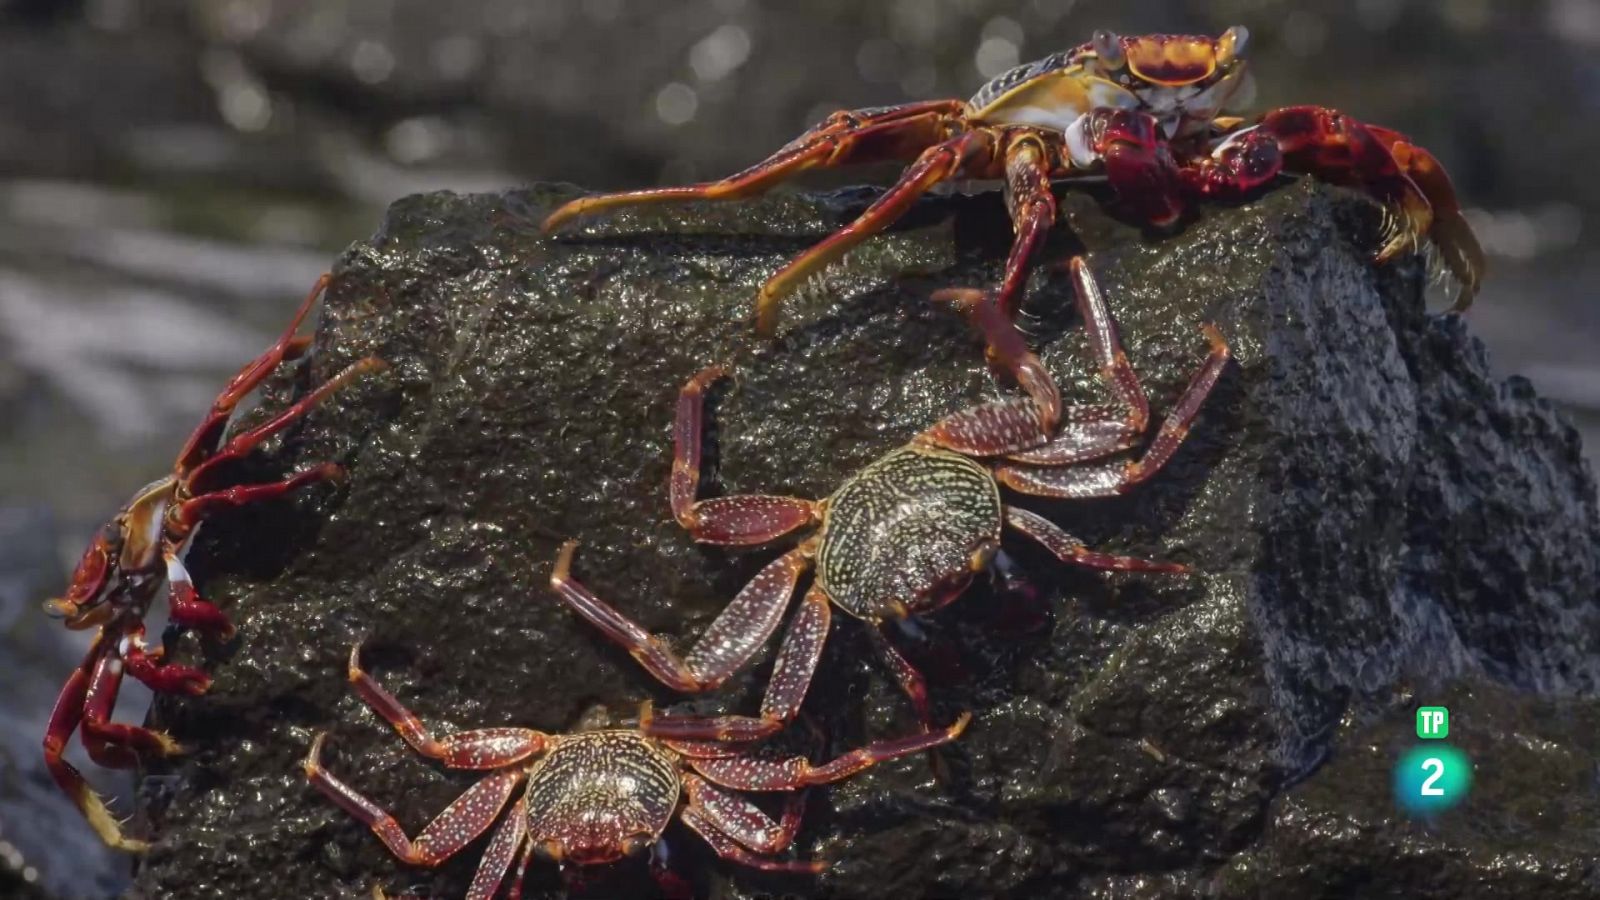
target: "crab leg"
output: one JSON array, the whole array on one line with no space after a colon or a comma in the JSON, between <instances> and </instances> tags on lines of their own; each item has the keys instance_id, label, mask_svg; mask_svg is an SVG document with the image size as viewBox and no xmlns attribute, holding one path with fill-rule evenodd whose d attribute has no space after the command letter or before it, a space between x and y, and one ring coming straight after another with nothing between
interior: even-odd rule
<instances>
[{"instance_id":1,"label":"crab leg","mask_svg":"<svg viewBox=\"0 0 1600 900\"><path fill-rule=\"evenodd\" d=\"M768 280L759 291L756 306L756 332L767 337L775 333L781 301L821 268L843 256L847 251L900 218L910 206L930 188L969 169L986 170L995 152L995 136L989 131L968 131L928 148L906 170L900 179L853 221L792 260Z\"/></svg>"},{"instance_id":2,"label":"crab leg","mask_svg":"<svg viewBox=\"0 0 1600 900\"><path fill-rule=\"evenodd\" d=\"M184 530L191 529L206 518L220 510L236 508L277 498L302 487L322 481L341 481L345 474L343 467L335 463L325 462L273 483L233 486L195 496L179 505L176 517Z\"/></svg>"},{"instance_id":3,"label":"crab leg","mask_svg":"<svg viewBox=\"0 0 1600 900\"><path fill-rule=\"evenodd\" d=\"M493 900L518 854L519 850L531 842L527 838L527 817L514 808L498 828L485 851L465 896L465 900Z\"/></svg>"},{"instance_id":4,"label":"crab leg","mask_svg":"<svg viewBox=\"0 0 1600 900\"><path fill-rule=\"evenodd\" d=\"M46 765L56 783L68 796L103 842L110 847L129 852L144 852L149 846L147 842L124 835L121 825L100 796L91 788L78 770L64 758L67 741L82 721L92 673L101 658L112 650L109 637L103 629L95 639L84 659L69 678L58 696L49 719L43 744Z\"/></svg>"},{"instance_id":5,"label":"crab leg","mask_svg":"<svg viewBox=\"0 0 1600 900\"><path fill-rule=\"evenodd\" d=\"M963 713L953 724L944 729L873 743L845 754L821 766L814 766L803 757L772 760L744 757L713 759L691 759L688 764L713 783L737 790L766 791L785 791L840 781L876 764L914 754L954 741L965 730L971 719L971 713Z\"/></svg>"},{"instance_id":6,"label":"crab leg","mask_svg":"<svg viewBox=\"0 0 1600 900\"><path fill-rule=\"evenodd\" d=\"M453 802L430 823L414 841L407 837L402 827L390 814L324 769L320 763L320 755L327 733L317 735L303 764L304 774L313 785L351 815L368 826L396 857L412 865L431 867L441 864L485 831L501 813L515 788L526 774L522 769L495 771L481 779Z\"/></svg>"},{"instance_id":7,"label":"crab leg","mask_svg":"<svg viewBox=\"0 0 1600 900\"><path fill-rule=\"evenodd\" d=\"M757 806L742 797L718 787L700 776L691 773L684 776L683 783L688 799L688 806L703 814L716 828L748 848L762 854L778 854L791 846L802 822L805 804L805 793L795 792L786 801L780 821L775 821Z\"/></svg>"},{"instance_id":8,"label":"crab leg","mask_svg":"<svg viewBox=\"0 0 1600 900\"><path fill-rule=\"evenodd\" d=\"M831 605L825 593L814 586L806 595L788 627L765 692L759 717L729 715L719 716L641 716L640 728L644 733L670 740L734 742L755 740L776 733L797 715L822 654L831 621ZM713 641L713 631L708 631L696 648L696 652L708 645L716 650L733 641ZM753 647L740 660L741 665L753 651ZM695 657L692 652L688 661L693 664Z\"/></svg>"},{"instance_id":9,"label":"crab leg","mask_svg":"<svg viewBox=\"0 0 1600 900\"><path fill-rule=\"evenodd\" d=\"M201 490L206 476L218 463L239 458L307 413L328 396L360 375L384 370L387 364L376 356L370 356L353 363L313 390L309 392L288 408L265 423L235 436L225 445L189 471L186 480L192 489Z\"/></svg>"},{"instance_id":10,"label":"crab leg","mask_svg":"<svg viewBox=\"0 0 1600 900\"><path fill-rule=\"evenodd\" d=\"M924 731L930 733L933 729L925 679L920 672L899 650L881 630L873 629L871 634L879 652L903 690L910 699Z\"/></svg>"},{"instance_id":11,"label":"crab leg","mask_svg":"<svg viewBox=\"0 0 1600 900\"><path fill-rule=\"evenodd\" d=\"M310 345L311 337L296 337L296 333L311 308L326 289L331 279L331 274L323 274L317 281L296 311L280 338L270 347L240 370L216 399L206 417L193 432L177 459L176 470L181 478L193 467L200 464L212 452L237 404L276 369L284 361L299 358Z\"/></svg>"},{"instance_id":12,"label":"crab leg","mask_svg":"<svg viewBox=\"0 0 1600 900\"><path fill-rule=\"evenodd\" d=\"M1143 387L1121 344L1118 330L1098 283L1082 257L1073 257L1068 266L1078 307L1097 368L1098 377L1107 387L1114 402L1110 405L1081 405L1068 408L1055 435L1042 447L1008 454L1008 460L1036 465L1061 466L1103 457L1135 445L1149 423L1149 406Z\"/></svg>"},{"instance_id":13,"label":"crab leg","mask_svg":"<svg viewBox=\"0 0 1600 900\"><path fill-rule=\"evenodd\" d=\"M1004 524L1043 546L1062 562L1087 568L1108 571L1134 571L1180 573L1189 572L1189 567L1182 564L1150 561L1132 557L1107 554L1090 550L1079 541L1048 520L1027 510L1006 505L1004 513Z\"/></svg>"},{"instance_id":14,"label":"crab leg","mask_svg":"<svg viewBox=\"0 0 1600 900\"><path fill-rule=\"evenodd\" d=\"M223 612L213 604L200 598L180 555L181 547L168 540L163 554L167 570L169 615L172 621L180 626L193 627L228 641L235 633L234 627ZM144 677L135 674L144 682Z\"/></svg>"},{"instance_id":15,"label":"crab leg","mask_svg":"<svg viewBox=\"0 0 1600 900\"><path fill-rule=\"evenodd\" d=\"M1010 465L998 467L995 475L1000 482L1023 493L1049 497L1078 498L1110 496L1120 494L1151 477L1163 467L1186 437L1194 417L1220 376L1229 358L1230 350L1214 325L1206 324L1202 328L1211 346L1210 353L1164 421L1156 437L1138 460L1072 468L1032 468Z\"/></svg>"},{"instance_id":16,"label":"crab leg","mask_svg":"<svg viewBox=\"0 0 1600 900\"><path fill-rule=\"evenodd\" d=\"M768 859L746 850L735 838L725 833L702 811L692 806L685 806L679 815L680 820L704 840L720 857L744 866L764 871L815 874L826 868L826 863L821 861L797 861Z\"/></svg>"},{"instance_id":17,"label":"crab leg","mask_svg":"<svg viewBox=\"0 0 1600 900\"><path fill-rule=\"evenodd\" d=\"M1025 343L1012 321L975 289L949 289L935 292L934 299L952 303L964 311L985 336L988 355L1012 373L1032 401L1006 400L982 404L947 416L920 437L938 446L976 456L1006 456L1009 460L1039 465L1063 465L1102 457L1135 445L1148 424L1149 406L1141 383L1121 345L1116 326L1098 284L1082 257L1074 257L1069 264L1076 299L1100 378L1112 395L1113 404L1078 405L1062 410L1060 396L1053 379Z\"/></svg>"},{"instance_id":18,"label":"crab leg","mask_svg":"<svg viewBox=\"0 0 1600 900\"><path fill-rule=\"evenodd\" d=\"M1396 162L1429 201L1433 212L1433 223L1427 234L1441 254L1445 266L1462 284L1452 311L1463 312L1470 306L1481 284L1486 264L1482 249L1470 225L1462 215L1453 185L1443 167L1433 155L1395 131L1367 124L1368 129L1385 144Z\"/></svg>"},{"instance_id":19,"label":"crab leg","mask_svg":"<svg viewBox=\"0 0 1600 900\"><path fill-rule=\"evenodd\" d=\"M179 693L194 696L205 693L209 689L211 678L199 668L161 662L164 655L164 647L148 650L144 641L145 630L141 623L133 622L128 625L117 652L122 658L127 673L156 692Z\"/></svg>"},{"instance_id":20,"label":"crab leg","mask_svg":"<svg viewBox=\"0 0 1600 900\"><path fill-rule=\"evenodd\" d=\"M800 803L793 800L786 806L782 823L775 823L763 812L747 801L717 789L702 779L689 775L683 780L690 799L680 813L680 819L701 837L723 858L758 870L815 874L825 869L827 864L821 860L810 861L772 860L756 854L780 852L791 844L800 824Z\"/></svg>"},{"instance_id":21,"label":"crab leg","mask_svg":"<svg viewBox=\"0 0 1600 900\"><path fill-rule=\"evenodd\" d=\"M115 652L109 650L102 654L96 665L83 701L80 738L91 759L97 764L109 768L131 768L142 758L174 756L183 752L178 744L166 733L110 721L120 687L124 669L124 660Z\"/></svg>"},{"instance_id":22,"label":"crab leg","mask_svg":"<svg viewBox=\"0 0 1600 900\"><path fill-rule=\"evenodd\" d=\"M765 160L729 178L695 185L633 191L578 198L560 207L546 218L541 228L548 234L577 216L623 207L673 201L737 199L758 194L802 171L816 167L833 167L856 163L909 160L928 147L947 138L951 122L962 115L966 104L958 100L939 100L884 108L837 112Z\"/></svg>"},{"instance_id":23,"label":"crab leg","mask_svg":"<svg viewBox=\"0 0 1600 900\"><path fill-rule=\"evenodd\" d=\"M704 395L707 388L726 374L723 368L714 365L701 370L680 389L674 425L675 448L669 490L672 510L676 519L700 543L737 546L763 544L818 520L817 503L799 498L767 495L741 495L696 501L700 475L704 421Z\"/></svg>"},{"instance_id":24,"label":"crab leg","mask_svg":"<svg viewBox=\"0 0 1600 900\"><path fill-rule=\"evenodd\" d=\"M1011 141L1004 154L1006 179L1005 194L1013 224L1014 237L995 302L1008 321L1014 319L1030 270L1033 253L1055 221L1057 208L1050 181L1052 170L1049 152L1036 134L1026 131L1027 137Z\"/></svg>"},{"instance_id":25,"label":"crab leg","mask_svg":"<svg viewBox=\"0 0 1600 900\"><path fill-rule=\"evenodd\" d=\"M1028 395L1027 399L1014 398L980 404L947 415L917 437L918 441L973 456L992 456L1039 445L1047 441L1062 412L1059 389L1037 356L1031 352L1014 324L995 300L975 289L946 289L934 292L933 300L955 305L984 334L989 360L1011 374Z\"/></svg>"},{"instance_id":26,"label":"crab leg","mask_svg":"<svg viewBox=\"0 0 1600 900\"><path fill-rule=\"evenodd\" d=\"M714 689L740 669L775 630L802 574L809 566L812 552L808 546L794 549L765 566L717 617L685 658L677 655L663 642L571 578L570 567L578 542L569 540L562 546L551 575L551 587L568 606L632 655L652 676L669 687L688 694Z\"/></svg>"},{"instance_id":27,"label":"crab leg","mask_svg":"<svg viewBox=\"0 0 1600 900\"><path fill-rule=\"evenodd\" d=\"M517 862L516 868L513 873L506 900L521 900L524 880L526 872L537 846L533 840L529 839L525 841Z\"/></svg>"},{"instance_id":28,"label":"crab leg","mask_svg":"<svg viewBox=\"0 0 1600 900\"><path fill-rule=\"evenodd\" d=\"M363 700L384 719L420 754L439 761L450 768L477 770L500 768L520 762L544 750L548 744L547 736L535 730L520 728L484 728L456 733L437 739L431 735L419 719L360 667L360 643L352 647L348 664L347 677Z\"/></svg>"}]
</instances>

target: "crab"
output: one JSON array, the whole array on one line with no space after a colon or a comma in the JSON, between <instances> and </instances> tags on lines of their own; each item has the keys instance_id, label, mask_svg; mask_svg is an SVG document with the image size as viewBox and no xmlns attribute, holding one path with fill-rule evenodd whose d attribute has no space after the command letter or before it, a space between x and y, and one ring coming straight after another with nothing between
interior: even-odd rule
<instances>
[{"instance_id":1,"label":"crab","mask_svg":"<svg viewBox=\"0 0 1600 900\"><path fill-rule=\"evenodd\" d=\"M235 631L223 611L200 597L182 560L200 525L221 511L270 500L314 483L341 479L344 469L333 462L319 464L274 483L242 485L228 480L225 468L300 418L330 394L358 376L384 367L376 356L355 362L266 422L225 439L227 425L238 403L283 363L304 356L312 340L295 332L330 280L325 274L303 301L281 338L234 376L181 450L170 474L141 488L95 536L77 564L65 595L44 602L45 610L75 630L99 628L87 652L56 698L43 743L45 761L52 776L106 845L133 853L148 849L147 843L124 834L121 825L75 767L64 758L66 744L76 729L91 760L107 768L130 768L140 760L178 755L183 749L165 732L110 721L124 673L131 675L157 692L199 695L208 690L210 678L198 668L162 662L164 648L146 645L144 618L165 582L170 622L226 641Z\"/></svg>"},{"instance_id":2,"label":"crab","mask_svg":"<svg viewBox=\"0 0 1600 900\"><path fill-rule=\"evenodd\" d=\"M657 680L680 693L714 690L745 665L777 628L805 571L816 575L786 630L758 716L657 716L642 725L649 734L684 739L760 739L781 730L798 712L821 654L834 607L867 624L884 659L913 704L925 730L931 728L925 679L888 639L888 626L938 609L960 596L976 574L991 566L1007 528L1040 544L1062 562L1095 570L1182 573L1187 566L1095 552L1042 516L1004 502L999 488L1056 499L1122 495L1154 476L1173 455L1229 359L1229 350L1214 325L1203 326L1211 350L1142 454L1134 460L1106 458L1138 445L1148 428L1149 408L1143 389L1123 350L1097 282L1080 257L1069 263L1077 301L1110 402L1063 408L1057 386L993 297L974 290L945 290L937 296L962 307L987 339L989 351L1028 395L992 401L951 414L900 447L862 468L823 501L763 494L698 499L704 392L725 371L712 365L692 377L679 393L669 500L676 519L698 542L728 546L761 545L805 528L815 532L761 569L685 655L680 655L574 579L571 570L577 542L564 543L553 569L550 586L566 605L627 651Z\"/></svg>"},{"instance_id":3,"label":"crab","mask_svg":"<svg viewBox=\"0 0 1600 900\"><path fill-rule=\"evenodd\" d=\"M872 743L817 767L804 757L756 756L738 742L669 740L649 736L637 728L613 728L557 734L516 727L487 728L434 737L419 719L361 668L359 642L349 656L348 677L360 697L420 754L451 768L490 772L445 809L413 840L389 813L326 770L320 762L327 733L317 734L302 765L307 780L344 810L369 827L395 857L415 866L434 867L453 857L498 819L520 784L526 783L519 806L492 836L466 896L486 900L496 894L514 860L521 856L509 890L520 897L522 876L532 856L582 866L610 864L654 846L675 817L704 839L722 859L765 871L815 873L826 867L822 861L772 859L791 845L801 824L805 788L841 781L877 764L955 741L971 719L965 713L946 729ZM777 821L735 791L793 792Z\"/></svg>"},{"instance_id":4,"label":"crab","mask_svg":"<svg viewBox=\"0 0 1600 900\"><path fill-rule=\"evenodd\" d=\"M1030 269L1031 258L1057 215L1051 180L1103 175L1132 216L1155 227L1169 227L1199 198L1242 198L1286 170L1365 190L1384 206L1386 238L1376 256L1382 262L1427 238L1460 286L1454 309L1465 310L1478 290L1485 264L1482 250L1461 212L1450 179L1436 158L1401 134L1317 105L1272 109L1251 121L1224 113L1250 104L1255 90L1243 56L1249 33L1236 25L1215 38L1197 35L1119 36L1100 30L1089 43L1004 71L967 100L949 99L837 112L762 162L727 178L701 184L588 196L570 201L552 212L542 224L547 233L582 215L636 205L679 200L721 200L753 196L807 169L891 161L909 163L901 178L850 224L789 262L762 286L756 302L756 331L768 337L776 330L782 299L828 264L898 219L920 195L941 182L959 179L1001 179L1016 236L997 292L1000 307L1014 316Z\"/></svg>"}]
</instances>

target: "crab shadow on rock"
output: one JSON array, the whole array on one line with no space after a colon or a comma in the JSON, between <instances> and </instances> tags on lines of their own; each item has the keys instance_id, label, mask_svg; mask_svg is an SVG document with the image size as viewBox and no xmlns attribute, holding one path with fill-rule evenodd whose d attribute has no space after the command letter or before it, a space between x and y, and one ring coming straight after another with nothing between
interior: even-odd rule
<instances>
[{"instance_id":1,"label":"crab shadow on rock","mask_svg":"<svg viewBox=\"0 0 1600 900\"><path fill-rule=\"evenodd\" d=\"M1508 823L1502 830L1417 831L1393 811L1385 758L1352 749L1406 721L1419 689L1525 696L1555 711L1529 724L1494 704L1475 722L1479 765L1594 765L1565 722L1594 715L1600 673L1599 542L1593 483L1570 428L1522 386L1497 383L1459 320L1424 314L1421 261L1371 265L1379 212L1358 195L1301 181L1237 207L1207 210L1174 235L1150 236L1107 216L1091 196L1065 192L1054 254L1085 249L1159 419L1207 351L1199 324L1216 321L1236 356L1176 458L1154 479L1117 500L1028 505L1103 551L1191 563L1195 575L1084 575L1018 545L1015 554L1046 615L1031 622L984 585L927 619L926 660L936 717L973 709L972 728L944 754L951 778L938 785L925 759L903 759L813 794L796 853L835 861L816 879L760 877L722 864L671 828L675 862L703 894L840 897L1325 894L1325 872L1374 870L1420 846L1438 865L1403 869L1393 896L1494 896L1487 888L1583 897L1584 855L1522 803L1485 789L1461 813ZM343 667L351 642L369 635L373 674L437 731L505 725L569 732L594 707L627 718L642 700L680 702L558 603L545 587L560 542L581 538L584 581L650 629L684 645L776 551L726 552L695 545L672 520L666 500L674 393L690 374L722 361L737 377L719 401L716 491L825 496L850 474L951 411L997 394L979 345L957 314L928 302L930 288L993 284L1007 245L984 237L999 207L994 196L930 198L791 297L777 342L753 338L749 300L773 270L859 211L868 191L624 212L545 241L533 225L573 190L539 187L500 195L422 195L397 202L377 234L344 254L317 341L333 360L382 355L390 374L315 415L284 456L347 460L351 477L283 567L261 568L235 519L214 524L200 579L240 626L237 651L214 660L208 697L160 700L155 717L191 748L170 803L147 821L158 843L138 869L135 897L358 896L374 882L444 898L463 894L477 860L472 848L436 872L407 868L306 784L298 767L315 731L332 730L328 762L415 832L471 781L422 762L347 689ZM910 704L871 659L863 630L840 617L804 711L836 750L913 726ZM1039 272L1024 306L1039 352L1071 404L1103 398L1062 277ZM770 663L761 662L708 700L727 712L753 711ZM1600 827L1600 799L1591 785L1566 799L1565 834ZM598 876L592 891L650 892L641 865ZM1549 837L1507 865L1502 853L1515 830ZM562 890L547 867L529 876L536 895ZM1330 771L1351 789L1324 789Z\"/></svg>"}]
</instances>

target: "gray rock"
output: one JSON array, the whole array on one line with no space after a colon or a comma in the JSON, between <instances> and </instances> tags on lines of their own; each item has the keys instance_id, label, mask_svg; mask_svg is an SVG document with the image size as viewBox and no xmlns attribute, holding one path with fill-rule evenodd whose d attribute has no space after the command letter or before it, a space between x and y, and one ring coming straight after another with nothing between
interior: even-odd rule
<instances>
[{"instance_id":1,"label":"gray rock","mask_svg":"<svg viewBox=\"0 0 1600 900\"><path fill-rule=\"evenodd\" d=\"M678 826L668 832L675 862L703 895L1111 897L1338 895L1327 873L1368 871L1396 896L1452 896L1486 869L1563 896L1596 895L1590 840L1534 840L1556 804L1569 836L1600 829L1594 753L1573 721L1595 722L1600 675L1599 516L1576 434L1520 381L1491 381L1481 349L1458 320L1424 314L1420 264L1370 265L1378 216L1367 201L1304 182L1235 209L1211 209L1176 235L1144 235L1106 216L1094 197L1068 193L1051 257L1087 250L1159 414L1204 356L1201 322L1217 321L1237 355L1185 447L1156 481L1125 498L1072 504L1026 501L1099 549L1193 562L1194 577L1093 576L1018 547L1021 567L1043 591L1036 610L983 586L932 618L908 651L928 672L937 715L976 714L938 782L923 759L900 760L813 796L798 852L836 862L818 879L760 877L720 863ZM259 474L335 457L351 466L348 486L218 520L197 544L192 566L241 627L236 645L216 649L182 638L179 656L204 657L217 677L209 697L160 699L154 718L192 748L172 791L146 801L144 822L160 839L137 873L135 897L359 896L373 882L460 897L476 863L476 846L435 873L400 866L368 832L305 785L298 764L315 732L331 728L327 765L391 809L413 833L473 780L421 762L350 691L342 673L349 644L367 635L369 667L435 730L513 724L567 731L597 706L625 718L642 699L677 700L558 604L544 586L559 541L581 537L578 571L589 585L659 633L691 638L772 554L698 548L670 521L665 496L674 391L687 376L714 359L733 364L739 380L719 401L719 489L820 495L942 414L995 393L974 338L958 317L926 300L933 287L993 282L1009 239L996 195L926 200L890 235L870 242L791 302L780 341L753 339L748 306L762 278L871 200L863 191L626 213L548 242L534 224L571 190L546 187L498 196L416 196L397 203L378 234L343 257L310 369L277 384L272 406L363 353L380 352L394 368L330 400ZM1403 819L1384 787L1414 705L1444 698L1457 708L1459 743L1479 761L1479 791L1437 829ZM807 707L834 751L915 727L907 703L876 664L859 625L840 618ZM1062 276L1043 273L1028 300L1031 335L1073 401L1100 397ZM592 875L585 896L648 894L640 865ZM754 710L766 665L702 704ZM555 871L541 866L529 879L534 895L561 890ZM1561 794L1526 766L1568 765ZM1504 765L1519 766L1520 792L1494 785Z\"/></svg>"}]
</instances>

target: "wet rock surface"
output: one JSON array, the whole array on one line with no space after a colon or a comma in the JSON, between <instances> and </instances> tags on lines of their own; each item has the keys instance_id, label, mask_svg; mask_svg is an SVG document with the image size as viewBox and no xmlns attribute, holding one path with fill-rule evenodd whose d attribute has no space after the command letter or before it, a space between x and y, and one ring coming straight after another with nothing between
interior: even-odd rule
<instances>
[{"instance_id":1,"label":"wet rock surface","mask_svg":"<svg viewBox=\"0 0 1600 900\"><path fill-rule=\"evenodd\" d=\"M1237 356L1182 450L1159 478L1125 498L1071 504L1022 500L1099 549L1193 563L1192 577L1104 576L1065 569L1023 545L1015 555L1041 595L1034 604L980 585L901 642L928 675L937 715L976 714L937 782L922 758L888 764L812 797L797 852L835 860L818 879L758 876L721 863L677 825L668 831L673 863L703 895L1113 897L1348 895L1363 871L1390 896L1464 896L1496 883L1569 897L1600 895L1590 840L1600 822L1593 726L1600 713L1600 519L1576 434L1521 381L1495 382L1462 322L1423 313L1419 263L1372 268L1377 211L1356 196L1301 182L1238 209L1210 210L1175 236L1147 236L1106 216L1094 197L1068 193L1051 256L1087 251L1159 415L1205 355L1200 323L1217 321ZM714 490L820 495L942 414L997 393L966 324L926 299L933 287L994 281L1010 237L997 195L931 199L791 301L780 341L753 339L748 306L763 278L872 199L861 191L623 214L547 242L534 224L570 190L549 187L497 195L412 197L395 204L377 236L343 256L309 371L275 384L273 406L363 354L381 353L393 369L332 399L260 466L262 475L333 457L350 465L349 484L217 521L198 541L191 565L240 626L229 647L176 640L178 656L204 659L217 678L209 697L159 700L152 717L194 750L168 788L144 791L141 821L159 840L137 871L133 897L360 896L375 882L436 897L461 896L476 864L477 846L434 873L397 864L368 832L305 785L298 764L316 731L331 730L325 763L417 830L474 780L422 762L351 693L343 675L349 644L365 636L369 668L436 731L509 724L568 731L599 707L623 719L643 700L677 701L548 594L548 569L561 539L582 538L576 571L592 588L660 634L691 639L773 553L698 548L672 523L665 499L675 389L708 361L730 363L738 382L720 395ZM913 716L856 622L839 617L806 709L832 752L914 728ZM1386 787L1416 702L1440 698L1460 710L1451 735L1479 764L1474 796L1436 824L1401 818ZM1028 298L1032 337L1071 401L1100 398L1064 277L1045 273ZM649 896L643 865L625 865L571 889L580 896ZM754 710L766 662L699 706ZM536 897L564 890L552 867L537 866L528 883Z\"/></svg>"}]
</instances>

